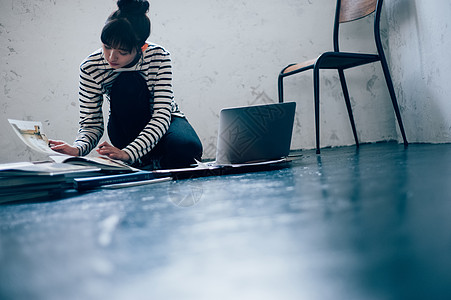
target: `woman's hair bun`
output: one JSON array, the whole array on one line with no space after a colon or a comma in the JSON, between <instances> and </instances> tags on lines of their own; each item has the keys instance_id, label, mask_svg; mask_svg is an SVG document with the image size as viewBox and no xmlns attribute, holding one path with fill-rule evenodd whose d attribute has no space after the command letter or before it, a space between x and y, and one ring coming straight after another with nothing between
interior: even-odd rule
<instances>
[{"instance_id":1,"label":"woman's hair bun","mask_svg":"<svg viewBox=\"0 0 451 300\"><path fill-rule=\"evenodd\" d=\"M132 15L136 15L145 14L148 12L149 8L149 2L145 0L117 0L117 4L119 11L123 14Z\"/></svg>"}]
</instances>

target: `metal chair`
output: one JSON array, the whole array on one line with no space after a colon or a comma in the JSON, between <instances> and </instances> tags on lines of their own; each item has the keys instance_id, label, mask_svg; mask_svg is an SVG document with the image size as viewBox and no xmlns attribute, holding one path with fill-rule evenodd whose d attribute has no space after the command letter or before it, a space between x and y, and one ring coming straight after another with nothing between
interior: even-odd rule
<instances>
[{"instance_id":1,"label":"metal chair","mask_svg":"<svg viewBox=\"0 0 451 300\"><path fill-rule=\"evenodd\" d=\"M359 144L347 86L344 74L344 70L373 62L380 61L400 130L405 146L408 145L393 85L381 41L380 34L380 19L383 0L337 0L334 25L333 38L333 43L334 51L324 53L315 59L299 63L289 65L280 72L278 79L278 92L279 102L283 103L283 78L308 70L313 69L314 96L316 137L316 153L320 154L319 121L319 69L337 69L338 71L346 105L357 148ZM339 24L354 21L365 17L373 13L374 11L374 34L377 54L372 54L341 52L339 49Z\"/></svg>"}]
</instances>

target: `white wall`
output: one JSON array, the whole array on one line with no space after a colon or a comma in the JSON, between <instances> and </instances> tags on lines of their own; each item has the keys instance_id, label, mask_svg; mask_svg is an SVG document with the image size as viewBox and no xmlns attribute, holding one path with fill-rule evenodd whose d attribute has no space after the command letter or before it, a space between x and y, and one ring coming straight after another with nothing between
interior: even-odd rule
<instances>
[{"instance_id":1,"label":"white wall","mask_svg":"<svg viewBox=\"0 0 451 300\"><path fill-rule=\"evenodd\" d=\"M7 118L42 121L46 133L53 138L60 138L72 142L77 132L78 112L78 70L81 60L93 50L99 47L99 32L114 5L111 1L67 1L1 0L0 5L0 124L2 129L0 133L0 162L25 161L45 158L25 148L14 134L7 122Z\"/></svg>"},{"instance_id":2,"label":"white wall","mask_svg":"<svg viewBox=\"0 0 451 300\"><path fill-rule=\"evenodd\" d=\"M449 54L451 47L451 2L447 0L424 1L420 0L387 0L385 10L389 32L389 58L391 62L392 73L402 109L402 113L405 121L406 133L410 142L430 142L434 143L451 142L451 72L451 61Z\"/></svg>"},{"instance_id":3,"label":"white wall","mask_svg":"<svg viewBox=\"0 0 451 300\"><path fill-rule=\"evenodd\" d=\"M204 144L206 158L214 157L219 109L224 107L251 104L277 102L277 75L281 68L290 63L311 58L332 47L332 21L335 5L333 0L283 0L279 1L259 0L234 1L212 0L171 1L153 0L150 14L153 24L152 41L162 44L172 53L174 68L174 88L176 99L199 134ZM100 46L99 33L106 18L115 6L115 1L107 0L52 0L1 0L0 5L0 125L0 162L31 160L42 158L25 148L21 141L14 136L7 122L7 118L42 121L48 136L72 142L76 134L78 118L78 66L85 57ZM397 88L409 141L428 142L449 142L450 108L446 98L449 60L441 64L436 60L429 66L430 53L446 52L449 45L449 34L445 29L448 25L449 3L445 12L441 8L427 7L418 11L419 6L427 6L425 1L402 0L387 0L385 11L388 27L383 31L392 35L385 42L390 49L389 55L393 78ZM376 64L347 72L348 84L350 90L359 137L364 142L398 139L395 121L380 67ZM354 144L336 72L326 71L322 73L321 98L321 144L334 146ZM311 72L304 75L287 78L285 94L287 99L298 102L292 148L314 148L313 94ZM355 26L343 26L344 34L355 33L358 39L343 39L342 49L357 48L374 51L369 20L363 19ZM422 64L412 64L412 58L422 58ZM427 45L418 41L428 40Z\"/></svg>"}]
</instances>

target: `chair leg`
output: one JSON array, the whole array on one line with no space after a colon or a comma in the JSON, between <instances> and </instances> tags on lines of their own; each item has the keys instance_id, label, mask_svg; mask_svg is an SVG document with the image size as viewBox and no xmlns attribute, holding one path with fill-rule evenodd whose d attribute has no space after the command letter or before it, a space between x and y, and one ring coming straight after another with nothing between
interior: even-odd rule
<instances>
[{"instance_id":1,"label":"chair leg","mask_svg":"<svg viewBox=\"0 0 451 300\"><path fill-rule=\"evenodd\" d=\"M396 117L398 122L399 128L403 138L404 146L407 146L408 144L403 124L398 104L391 77L389 71L387 63L384 56L380 54L382 68L384 73L385 78L390 95L391 99L394 109Z\"/></svg>"},{"instance_id":2,"label":"chair leg","mask_svg":"<svg viewBox=\"0 0 451 300\"><path fill-rule=\"evenodd\" d=\"M353 133L357 148L358 146L359 148L359 143L356 130L354 119L351 106L349 94L344 74L344 72L342 69L338 69L339 76L345 101L347 110Z\"/></svg>"},{"instance_id":3,"label":"chair leg","mask_svg":"<svg viewBox=\"0 0 451 300\"><path fill-rule=\"evenodd\" d=\"M278 81L278 97L279 103L283 103L283 75L281 74L279 74Z\"/></svg>"},{"instance_id":4,"label":"chair leg","mask_svg":"<svg viewBox=\"0 0 451 300\"><path fill-rule=\"evenodd\" d=\"M319 107L319 95L320 91L319 86L319 68L314 68L313 72L314 90L314 98L315 104L314 102L315 110L315 119L316 139L316 153L320 155L320 122L319 118L320 114Z\"/></svg>"}]
</instances>

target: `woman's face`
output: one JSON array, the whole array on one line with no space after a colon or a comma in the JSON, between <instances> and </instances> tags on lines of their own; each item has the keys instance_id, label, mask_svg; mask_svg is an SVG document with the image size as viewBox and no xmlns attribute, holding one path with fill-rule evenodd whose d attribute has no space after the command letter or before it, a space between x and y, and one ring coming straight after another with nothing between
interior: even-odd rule
<instances>
[{"instance_id":1,"label":"woman's face","mask_svg":"<svg viewBox=\"0 0 451 300\"><path fill-rule=\"evenodd\" d=\"M109 64L112 68L117 69L124 67L130 64L135 58L136 57L137 53L136 49L134 49L130 52L126 50L120 49L116 49L109 46L110 45L103 44L103 51L105 58Z\"/></svg>"}]
</instances>

